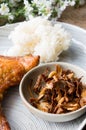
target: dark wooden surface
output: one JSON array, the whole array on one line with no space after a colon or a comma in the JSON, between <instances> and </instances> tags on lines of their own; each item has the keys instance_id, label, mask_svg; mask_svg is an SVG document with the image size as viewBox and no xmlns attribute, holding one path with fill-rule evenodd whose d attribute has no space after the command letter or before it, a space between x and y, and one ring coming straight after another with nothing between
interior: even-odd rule
<instances>
[{"instance_id":1,"label":"dark wooden surface","mask_svg":"<svg viewBox=\"0 0 86 130\"><path fill-rule=\"evenodd\" d=\"M76 25L85 29L86 29L86 5L83 6L78 8L70 7L68 7L62 14L61 18L58 20L60 21L72 24Z\"/></svg>"}]
</instances>

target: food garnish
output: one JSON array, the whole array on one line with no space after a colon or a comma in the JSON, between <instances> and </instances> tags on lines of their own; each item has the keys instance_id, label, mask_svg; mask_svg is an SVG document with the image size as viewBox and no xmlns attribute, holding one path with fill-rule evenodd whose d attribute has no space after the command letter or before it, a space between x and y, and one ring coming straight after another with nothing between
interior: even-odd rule
<instances>
[{"instance_id":1,"label":"food garnish","mask_svg":"<svg viewBox=\"0 0 86 130\"><path fill-rule=\"evenodd\" d=\"M65 113L72 112L76 110L77 110L85 105L86 105L86 85L83 84L81 80L82 78L83 77L78 78L73 71L69 70L67 70L63 69L60 65L56 65L56 70L51 71L47 68L45 72L41 74L37 77L37 80L34 86L33 87L33 93L37 94L35 98L34 96L30 98L30 102L33 106L42 111L50 113L59 114Z\"/></svg>"}]
</instances>

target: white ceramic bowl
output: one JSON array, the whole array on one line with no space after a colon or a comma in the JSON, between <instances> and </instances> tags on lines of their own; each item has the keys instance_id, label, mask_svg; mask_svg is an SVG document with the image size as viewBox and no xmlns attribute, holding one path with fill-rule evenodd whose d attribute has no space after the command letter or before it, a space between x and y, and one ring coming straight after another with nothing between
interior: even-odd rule
<instances>
[{"instance_id":1,"label":"white ceramic bowl","mask_svg":"<svg viewBox=\"0 0 86 130\"><path fill-rule=\"evenodd\" d=\"M55 70L55 65L58 64L62 66L62 68L67 69L65 70L69 69L73 71L76 75L78 77L79 77L83 76L82 81L82 82L86 84L86 72L82 69L81 68L74 65L68 63L58 62L53 62L51 63L46 63L38 66L26 73L26 74L21 81L19 89L20 95L22 100L29 110L29 111L33 113L33 115L37 116L45 120L53 122L63 122L72 120L79 117L80 116L85 112L86 112L86 106L83 107L75 111L69 113L63 114L52 114L41 111L32 106L29 102L30 95L28 89L29 86L32 79L34 79L33 83L33 85L36 80L39 74L43 73L44 71L47 67L51 69L49 70Z\"/></svg>"}]
</instances>

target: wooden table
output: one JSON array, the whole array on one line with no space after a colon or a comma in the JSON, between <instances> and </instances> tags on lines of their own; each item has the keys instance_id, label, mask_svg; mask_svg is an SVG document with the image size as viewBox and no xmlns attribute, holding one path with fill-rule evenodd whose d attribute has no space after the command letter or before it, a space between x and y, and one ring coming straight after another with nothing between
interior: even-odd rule
<instances>
[{"instance_id":1,"label":"wooden table","mask_svg":"<svg viewBox=\"0 0 86 130\"><path fill-rule=\"evenodd\" d=\"M60 17L59 21L60 21L72 24L76 25L85 29L86 29L86 5L83 6L79 8L69 7L62 13L61 19Z\"/></svg>"}]
</instances>

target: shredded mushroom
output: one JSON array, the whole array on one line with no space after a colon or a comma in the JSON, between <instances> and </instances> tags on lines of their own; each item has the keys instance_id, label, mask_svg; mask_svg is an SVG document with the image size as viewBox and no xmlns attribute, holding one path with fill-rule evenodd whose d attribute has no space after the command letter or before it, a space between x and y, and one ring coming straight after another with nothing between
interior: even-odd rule
<instances>
[{"instance_id":1,"label":"shredded mushroom","mask_svg":"<svg viewBox=\"0 0 86 130\"><path fill-rule=\"evenodd\" d=\"M31 104L38 109L43 111L45 112L58 114L70 112L74 111L80 108L85 105L86 105L86 86L83 85L81 81L81 78L77 78L74 73L70 70L64 70L60 65L56 65L56 70L49 72L47 68L46 70L43 74L39 75L35 84L33 88L33 92L38 96L34 97L31 97L30 100Z\"/></svg>"}]
</instances>

